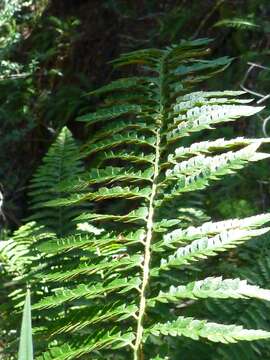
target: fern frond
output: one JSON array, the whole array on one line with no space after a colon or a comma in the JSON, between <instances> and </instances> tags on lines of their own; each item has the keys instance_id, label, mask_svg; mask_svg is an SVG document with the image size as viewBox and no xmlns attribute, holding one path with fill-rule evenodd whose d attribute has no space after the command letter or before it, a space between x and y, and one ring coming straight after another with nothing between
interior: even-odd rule
<instances>
[{"instance_id":1,"label":"fern frond","mask_svg":"<svg viewBox=\"0 0 270 360\"><path fill-rule=\"evenodd\" d=\"M36 211L27 220L38 220L40 224L48 225L52 230L61 234L67 232L71 229L71 225L70 220L80 213L80 209L75 210L74 208L70 210L61 208L55 209L51 209L44 206L45 203L62 195L56 189L63 180L70 181L74 179L83 172L83 167L80 158L79 150L71 133L65 126L59 134L55 141L51 146L43 159L43 164L39 167L34 176L30 186L30 190L29 194L30 198L31 209Z\"/></svg>"},{"instance_id":2,"label":"fern frond","mask_svg":"<svg viewBox=\"0 0 270 360\"><path fill-rule=\"evenodd\" d=\"M49 274L40 274L39 277L45 279L46 282L53 281L57 281L59 282L74 279L82 275L92 275L97 273L104 272L104 274L112 272L119 273L123 270L129 270L135 267L139 267L141 262L141 255L134 255L130 257L126 257L118 259L113 259L109 264L106 259L98 263L90 264L81 264L77 267L75 269L62 271L63 272L52 272ZM113 247L111 250L112 255L117 255L117 248ZM110 255L108 251L108 244L106 249L105 247L106 256ZM100 248L99 251L103 256L104 249ZM120 247L123 248L123 245Z\"/></svg>"},{"instance_id":3,"label":"fern frond","mask_svg":"<svg viewBox=\"0 0 270 360\"><path fill-rule=\"evenodd\" d=\"M101 201L106 199L121 198L132 199L139 198L143 198L148 199L151 192L151 188L145 187L147 188L143 188L135 187L134 188L128 187L123 187L118 186L110 188L102 187L96 192L84 194L75 194L65 199L65 198L49 201L43 205L51 207L60 206L67 206L83 202L87 200L97 201Z\"/></svg>"},{"instance_id":4,"label":"fern frond","mask_svg":"<svg viewBox=\"0 0 270 360\"><path fill-rule=\"evenodd\" d=\"M243 99L238 97L246 93L243 91L196 91L176 98L176 104L172 106L173 111L173 115L177 115L182 113L186 113L188 110L192 110L193 108L210 105L214 105L237 104L245 104L250 103L253 99Z\"/></svg>"},{"instance_id":5,"label":"fern frond","mask_svg":"<svg viewBox=\"0 0 270 360\"><path fill-rule=\"evenodd\" d=\"M140 278L133 278L130 280L124 278L120 278L112 281L108 284L104 286L102 284L92 285L79 285L75 288L70 290L58 291L55 295L46 297L32 307L34 309L47 309L55 307L67 302L74 301L81 298L92 299L102 295L117 291L122 293L129 292L130 290L138 288L140 284Z\"/></svg>"},{"instance_id":6,"label":"fern frond","mask_svg":"<svg viewBox=\"0 0 270 360\"><path fill-rule=\"evenodd\" d=\"M241 219L233 219L217 222L207 222L200 226L196 227L191 226L186 229L178 229L168 233L164 235L162 240L154 245L154 251L160 251L163 246L166 247L174 248L186 243L189 243L196 239L203 237L210 237L221 233L225 231L236 230L244 230L260 228L265 224L270 221L270 214L263 214Z\"/></svg>"},{"instance_id":7,"label":"fern frond","mask_svg":"<svg viewBox=\"0 0 270 360\"><path fill-rule=\"evenodd\" d=\"M261 235L269 231L270 228L263 228L258 230L233 230L225 231L211 238L203 238L194 241L189 245L185 247L180 247L175 253L171 255L166 259L162 259L160 265L160 270L167 270L171 267L178 267L189 264L192 262L197 261L201 259L205 259L208 257L217 255L218 252L222 252L235 247L247 240L253 237ZM155 269L153 269L153 274L155 274Z\"/></svg>"},{"instance_id":8,"label":"fern frond","mask_svg":"<svg viewBox=\"0 0 270 360\"><path fill-rule=\"evenodd\" d=\"M128 213L123 215L108 214L86 213L83 214L76 218L77 222L88 221L108 221L128 223L146 222L146 218L148 214L148 209L145 207L140 207Z\"/></svg>"},{"instance_id":9,"label":"fern frond","mask_svg":"<svg viewBox=\"0 0 270 360\"><path fill-rule=\"evenodd\" d=\"M102 155L99 155L98 160L100 167L104 162L112 160L120 160L125 161L128 163L142 164L145 163L153 165L154 156L153 154L137 153L131 151L128 153L125 151L114 150L116 151L111 151L102 153Z\"/></svg>"},{"instance_id":10,"label":"fern frond","mask_svg":"<svg viewBox=\"0 0 270 360\"><path fill-rule=\"evenodd\" d=\"M26 272L28 267L33 261L34 257L31 251L31 247L32 243L38 242L44 239L55 238L55 234L51 232L45 230L44 226L39 226L34 222L30 222L24 225L23 225L17 230L16 230L11 238L7 240L0 240L0 257L1 265L8 273L13 274L14 278L20 277Z\"/></svg>"},{"instance_id":11,"label":"fern frond","mask_svg":"<svg viewBox=\"0 0 270 360\"><path fill-rule=\"evenodd\" d=\"M200 281L192 282L186 285L182 285L177 287L171 286L167 292L161 291L155 298L149 299L149 305L152 306L157 302L167 303L170 302L178 302L182 299L218 298L222 299L231 298L237 299L242 298L248 298L248 297L266 300L270 300L270 290L261 289L257 286L247 284L247 280L233 279L227 279L223 280L222 277L215 278L211 277Z\"/></svg>"},{"instance_id":12,"label":"fern frond","mask_svg":"<svg viewBox=\"0 0 270 360\"><path fill-rule=\"evenodd\" d=\"M270 337L270 333L266 331L258 330L249 330L245 329L241 326L231 325L226 325L208 322L204 320L196 320L192 318L179 317L176 321L168 322L163 324L161 323L156 324L149 329L149 333L158 336L164 335L175 336L185 336L197 340L200 338L205 338L211 341L215 342L228 343L232 343L243 340L248 341L256 340L261 339L266 339Z\"/></svg>"},{"instance_id":13,"label":"fern frond","mask_svg":"<svg viewBox=\"0 0 270 360\"><path fill-rule=\"evenodd\" d=\"M155 138L153 137L147 137L143 135L139 136L138 134L131 132L129 132L124 135L120 134L117 134L108 139L96 142L97 143L87 146L85 146L84 153L87 156L92 155L98 152L110 149L119 146L126 144L136 145L140 146L144 146L152 148L156 147L155 146Z\"/></svg>"},{"instance_id":14,"label":"fern frond","mask_svg":"<svg viewBox=\"0 0 270 360\"><path fill-rule=\"evenodd\" d=\"M120 116L124 114L124 115L129 114L138 114L142 111L142 107L139 105L133 105L129 104L131 105L116 105L108 108L102 109L101 109L95 113L93 113L86 115L82 116L77 120L86 122L89 124L93 124L100 121L105 120L110 120Z\"/></svg>"},{"instance_id":15,"label":"fern frond","mask_svg":"<svg viewBox=\"0 0 270 360\"><path fill-rule=\"evenodd\" d=\"M109 166L102 169L91 169L86 176L81 176L77 179L70 181L63 181L59 187L59 191L66 193L70 191L79 191L86 190L89 185L97 184L101 183L105 183L109 184L115 181L119 182L122 181L136 182L141 181L151 181L153 174L153 169L150 167L143 171L139 169L136 173L131 169Z\"/></svg>"},{"instance_id":16,"label":"fern frond","mask_svg":"<svg viewBox=\"0 0 270 360\"><path fill-rule=\"evenodd\" d=\"M139 63L137 64L153 64L155 65L163 54L163 51L158 49L144 49L142 50L137 50L129 53L123 54L122 54L120 58L112 61L112 64L116 67L120 67L127 65Z\"/></svg>"},{"instance_id":17,"label":"fern frond","mask_svg":"<svg viewBox=\"0 0 270 360\"><path fill-rule=\"evenodd\" d=\"M190 110L187 110L185 114L179 115L175 118L172 126L172 130L167 133L167 139L169 142L173 142L191 134L205 129L211 129L213 125L220 123L226 122L230 122L240 117L247 116L251 116L255 114L263 109L262 107L256 107L245 105L204 105L200 107L195 107Z\"/></svg>"},{"instance_id":18,"label":"fern frond","mask_svg":"<svg viewBox=\"0 0 270 360\"><path fill-rule=\"evenodd\" d=\"M18 243L12 239L0 241L0 253L1 267L5 268L7 272L16 274L20 274L24 268L27 263L31 263L31 259L26 255L29 255L29 245L24 243Z\"/></svg>"},{"instance_id":19,"label":"fern frond","mask_svg":"<svg viewBox=\"0 0 270 360\"><path fill-rule=\"evenodd\" d=\"M106 358L109 351L112 357L137 360L148 359L161 352L158 347L154 354L149 345L154 336L160 336L159 343L163 342L161 335L186 336L196 340L203 338L218 342L231 342L269 338L269 333L262 330L245 330L241 326L217 324L182 316L177 318L180 306L183 314L192 312L193 306L185 302L185 299L224 298L241 299L257 298L269 300L269 291L236 278L227 280L209 275L207 279L194 281L194 263L210 258L266 233L270 228L262 226L270 221L270 214L241 219L202 223L207 218L198 208L198 200L193 194L211 185L211 181L217 181L241 169L249 163L270 157L258 148L269 140L239 138L232 140L221 139L190 144L188 136L206 129L213 130L214 125L234 121L241 117L255 115L261 108L250 105L249 100L242 98L243 92L224 91L210 92L189 92L196 84L226 68L231 60L227 58L207 60L209 39L202 39L194 41L185 41L161 50L156 49L140 50L124 55L113 63L115 67L131 64L138 64L140 76L117 80L92 93L103 98L101 109L78 119L90 125L94 124L91 139L82 149L82 154L92 166L92 170L61 182L56 188L59 193L50 201L43 200L43 209L76 209L83 204L90 204L87 210L70 219L78 228L68 235L41 239L35 246L46 259L46 264L35 272L35 282L42 280L48 294L37 302L33 308L37 314L50 310L51 315L46 318L43 334L58 344L42 356L42 359L72 360L81 357ZM170 345L162 347L162 355L170 351Z\"/></svg>"},{"instance_id":20,"label":"fern frond","mask_svg":"<svg viewBox=\"0 0 270 360\"><path fill-rule=\"evenodd\" d=\"M124 333L116 330L117 329L99 331L87 337L86 336L74 339L72 345L66 344L61 347L53 348L42 356L36 360L49 360L53 359L64 360L69 360L80 357L84 355L92 352L96 350L100 350L106 348L116 349L122 347L131 346L134 336L132 332L128 332Z\"/></svg>"},{"instance_id":21,"label":"fern frond","mask_svg":"<svg viewBox=\"0 0 270 360\"><path fill-rule=\"evenodd\" d=\"M102 128L102 131L98 132L93 138L88 141L88 144L92 144L101 139L110 136L120 133L126 130L134 129L141 132L147 132L154 133L155 128L154 127L149 125L145 122L139 121L129 120L125 120L127 121L120 121L115 124L114 123L110 124L110 123Z\"/></svg>"},{"instance_id":22,"label":"fern frond","mask_svg":"<svg viewBox=\"0 0 270 360\"><path fill-rule=\"evenodd\" d=\"M110 84L104 85L104 86L89 93L89 95L93 95L97 96L116 91L117 90L124 90L124 91L130 88L138 87L139 86L141 90L141 85L145 83L147 83L155 81L155 78L147 77L129 77L127 78L123 78L112 81Z\"/></svg>"},{"instance_id":23,"label":"fern frond","mask_svg":"<svg viewBox=\"0 0 270 360\"><path fill-rule=\"evenodd\" d=\"M235 169L241 169L246 161L256 161L265 158L269 157L269 154L257 153L257 149L260 147L261 143L260 141L254 141L249 145L235 152L232 151L211 157L207 157L203 155L199 155L175 165L172 169L168 169L165 174L167 179L179 178L183 175L192 175L197 173L198 171L202 173L202 169L206 171L209 169L210 172L213 171L215 175L213 176L220 176L223 174L218 170L221 169L224 171L224 175L232 173Z\"/></svg>"},{"instance_id":24,"label":"fern frond","mask_svg":"<svg viewBox=\"0 0 270 360\"><path fill-rule=\"evenodd\" d=\"M119 322L127 319L131 317L136 317L136 313L138 309L135 304L130 304L128 305L124 304L120 305L116 303L116 304L105 305L103 308L98 307L94 307L90 310L87 306L85 309L82 309L79 314L77 311L72 312L65 318L60 320L52 325L51 332L52 336L63 333L71 333L83 330L85 328L100 322L115 321Z\"/></svg>"},{"instance_id":25,"label":"fern frond","mask_svg":"<svg viewBox=\"0 0 270 360\"><path fill-rule=\"evenodd\" d=\"M227 57L223 57L215 60L200 60L194 61L194 63L190 65L186 66L187 65L181 65L177 67L174 71L174 74L179 75L184 77L193 73L202 72L200 71L205 71L209 72L209 70L215 69L219 66L224 67L222 66L227 66L230 61L231 60Z\"/></svg>"},{"instance_id":26,"label":"fern frond","mask_svg":"<svg viewBox=\"0 0 270 360\"><path fill-rule=\"evenodd\" d=\"M231 140L219 139L212 141L205 141L192 144L190 147L180 147L175 149L174 154L169 154L168 159L168 163L174 164L178 163L177 159L184 159L193 155L209 154L212 153L219 152L223 150L240 147L242 147L256 143L266 143L270 141L267 139L250 139L239 137Z\"/></svg>"},{"instance_id":27,"label":"fern frond","mask_svg":"<svg viewBox=\"0 0 270 360\"><path fill-rule=\"evenodd\" d=\"M179 174L175 179L178 179L177 184L170 189L165 193L164 198L165 201L171 200L183 193L194 191L199 189L203 189L209 186L211 180L214 181L219 180L219 178L228 174L232 174L236 171L244 167L248 162L261 160L269 157L269 154L257 152L258 144L252 144L236 152L230 152L211 158L205 158L205 162L200 160L204 159L203 156L195 158L195 168L196 166L196 161L198 161L197 169L190 175ZM167 170L166 174L167 176L167 180L171 180L174 178L170 176L172 170ZM184 166L194 162L193 158L185 163ZM173 175L177 174L179 165L175 165L175 171Z\"/></svg>"}]
</instances>

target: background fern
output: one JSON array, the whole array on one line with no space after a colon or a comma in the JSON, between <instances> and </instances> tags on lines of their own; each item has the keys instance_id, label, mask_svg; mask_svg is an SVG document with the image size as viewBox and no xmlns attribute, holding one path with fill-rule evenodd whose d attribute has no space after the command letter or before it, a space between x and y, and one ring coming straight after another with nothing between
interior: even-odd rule
<instances>
[{"instance_id":1,"label":"background fern","mask_svg":"<svg viewBox=\"0 0 270 360\"><path fill-rule=\"evenodd\" d=\"M56 234L61 235L72 233L77 227L70 221L81 213L81 208L79 207L53 209L44 205L46 202L62 195L61 189L58 189L59 184L64 181L71 181L82 173L83 167L80 157L78 147L74 140L70 131L65 126L50 147L43 160L43 164L37 169L30 186L29 196L30 200L30 209L33 214L28 217L29 222L22 226L14 232L11 238L6 235L7 239L0 242L0 255L1 273L3 281L3 293L8 296L7 300L1 304L0 309L3 324L4 324L1 338L6 340L5 352L12 354L17 352L16 333L13 329L19 330L17 326L21 314L19 310L24 298L24 289L30 278L34 276L31 274L34 267L49 269L53 266L59 266L65 262L63 257L59 256L52 258L46 258L39 252L33 249L33 245L43 239L56 239ZM55 287L53 283L47 284L39 279L35 284L33 281L33 300L37 301L43 297L45 293L50 293ZM38 319L34 319L36 324L45 320L46 314L39 313ZM13 317L9 318L12 311Z\"/></svg>"},{"instance_id":2,"label":"background fern","mask_svg":"<svg viewBox=\"0 0 270 360\"><path fill-rule=\"evenodd\" d=\"M29 195L30 197L30 210L32 210L32 215L27 219L38 221L39 224L45 225L53 231L61 235L71 231L72 223L70 222L72 218L79 214L80 210L75 207L71 209L65 208L52 209L44 206L46 202L60 196L62 194L58 188L59 184L65 181L71 181L76 178L83 172L83 166L81 161L78 147L75 142L70 131L65 126L59 134L56 140L51 146L43 160L43 164L36 171L31 182Z\"/></svg>"}]
</instances>

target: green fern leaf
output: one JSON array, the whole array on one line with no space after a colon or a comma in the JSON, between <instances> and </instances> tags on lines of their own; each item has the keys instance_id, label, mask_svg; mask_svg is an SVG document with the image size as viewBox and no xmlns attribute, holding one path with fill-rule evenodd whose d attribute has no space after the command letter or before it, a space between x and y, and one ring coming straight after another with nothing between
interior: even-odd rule
<instances>
[{"instance_id":1,"label":"green fern leaf","mask_svg":"<svg viewBox=\"0 0 270 360\"><path fill-rule=\"evenodd\" d=\"M197 261L201 259L205 259L210 256L215 256L219 252L225 251L235 247L252 237L258 236L268 232L270 228L265 228L257 230L233 230L225 231L211 238L203 238L194 241L189 245L185 247L180 247L175 253L171 255L166 259L162 259L160 265L160 270L167 270L171 267L178 267L189 264L190 262ZM154 268L152 272L156 276L155 269Z\"/></svg>"},{"instance_id":2,"label":"green fern leaf","mask_svg":"<svg viewBox=\"0 0 270 360\"><path fill-rule=\"evenodd\" d=\"M247 281L238 279L227 279L223 280L221 277L215 278L211 277L200 281L196 281L188 284L176 287L171 285L168 292L161 291L158 296L152 299L149 299L149 305L154 306L156 302L161 302L165 303L172 302L178 302L182 299L216 298L226 299L227 298L247 298L249 297L256 298L270 301L270 290L261 289L257 286L247 284Z\"/></svg>"},{"instance_id":3,"label":"green fern leaf","mask_svg":"<svg viewBox=\"0 0 270 360\"><path fill-rule=\"evenodd\" d=\"M82 116L77 120L86 122L89 124L93 124L102 120L108 120L113 119L122 115L131 114L137 114L141 112L142 112L142 107L138 105L116 105L109 108L103 109L100 110L95 113L93 113L86 115Z\"/></svg>"},{"instance_id":4,"label":"green fern leaf","mask_svg":"<svg viewBox=\"0 0 270 360\"><path fill-rule=\"evenodd\" d=\"M212 153L219 152L222 150L246 146L255 143L264 143L269 142L269 139L259 139L261 140L253 139L248 139L241 137L239 137L231 140L219 139L212 141L207 141L195 143L188 147L180 147L174 150L174 154L170 154L168 157L168 163L177 164L179 159L184 159L193 155L209 154Z\"/></svg>"},{"instance_id":5,"label":"green fern leaf","mask_svg":"<svg viewBox=\"0 0 270 360\"><path fill-rule=\"evenodd\" d=\"M104 261L97 264L82 264L78 267L72 270L67 270L60 272L51 272L49 275L40 273L39 277L44 279L47 281L51 281L55 282L56 281L60 282L74 279L82 275L90 275L102 272L104 273L109 272L119 272L125 270L129 270L135 267L140 267L141 259L140 255L134 255L130 257L126 257L118 259L113 259L109 264L106 258ZM112 254L111 255L117 255L117 250L114 246L111 250ZM106 252L106 256L110 255L108 250L108 246L107 244ZM103 255L104 251L102 248L98 250ZM124 248L122 244L121 249Z\"/></svg>"},{"instance_id":6,"label":"green fern leaf","mask_svg":"<svg viewBox=\"0 0 270 360\"><path fill-rule=\"evenodd\" d=\"M74 179L83 172L83 167L80 158L79 150L71 133L65 126L59 134L55 141L49 149L43 160L43 164L38 168L31 183L29 195L31 198L31 209L36 211L27 220L35 220L42 224L49 226L51 229L59 234L65 233L71 230L71 225L70 220L80 213L80 209L74 210L76 209L50 209L44 206L45 203L60 196L57 188L63 180L70 181Z\"/></svg>"},{"instance_id":7,"label":"green fern leaf","mask_svg":"<svg viewBox=\"0 0 270 360\"><path fill-rule=\"evenodd\" d=\"M57 322L54 322L53 327L51 329L52 337L58 334L81 331L85 328L100 322L115 321L116 318L118 323L131 317L136 317L136 313L138 309L135 304L124 305L114 304L107 306L102 307L104 308L96 307L92 309L87 308L80 311L80 314L76 311L71 313L63 319Z\"/></svg>"},{"instance_id":8,"label":"green fern leaf","mask_svg":"<svg viewBox=\"0 0 270 360\"><path fill-rule=\"evenodd\" d=\"M49 352L38 358L37 360L49 360L53 359L64 360L68 360L80 357L96 350L100 350L106 348L110 348L115 349L127 346L130 346L134 338L133 332L128 332L124 333L118 332L114 329L109 331L100 331L87 337L82 340L82 337L76 341L74 341L72 345L65 344L64 346L56 348L52 348Z\"/></svg>"},{"instance_id":9,"label":"green fern leaf","mask_svg":"<svg viewBox=\"0 0 270 360\"><path fill-rule=\"evenodd\" d=\"M230 152L211 158L212 157L204 158L203 156L195 158L195 168L198 168L190 175L180 174L174 177L179 180L176 185L164 195L164 200L168 201L183 193L205 188L210 185L210 180L219 180L219 178L228 174L231 174L245 166L250 161L257 161L263 159L268 158L269 154L257 152L256 151L259 145L255 143L248 146L236 152ZM174 179L172 175L178 174L179 165L175 165L175 171L167 170L166 175L168 180ZM183 164L184 167L194 162L192 157L191 160ZM205 159L205 162L200 160ZM198 164L196 166L196 160Z\"/></svg>"},{"instance_id":10,"label":"green fern leaf","mask_svg":"<svg viewBox=\"0 0 270 360\"><path fill-rule=\"evenodd\" d=\"M59 191L66 193L70 191L82 191L87 189L89 185L97 184L101 183L105 183L109 184L117 179L117 182L122 181L138 182L139 181L150 181L153 175L153 171L150 167L143 171L139 170L136 174L134 171L123 168L109 166L102 169L91 169L87 175L71 181L63 181L59 187Z\"/></svg>"},{"instance_id":11,"label":"green fern leaf","mask_svg":"<svg viewBox=\"0 0 270 360\"><path fill-rule=\"evenodd\" d=\"M205 338L209 340L214 342L229 343L233 343L242 340L249 341L261 339L266 339L270 337L270 333L265 331L259 330L245 330L242 326L230 325L225 325L214 323L207 322L204 320L196 320L192 318L179 317L176 321L168 322L163 324L161 323L156 324L149 329L149 333L158 336L164 335L175 336L185 336L197 340L200 338Z\"/></svg>"},{"instance_id":12,"label":"green fern leaf","mask_svg":"<svg viewBox=\"0 0 270 360\"><path fill-rule=\"evenodd\" d=\"M85 147L84 152L85 155L87 156L95 154L97 152L110 149L124 144L128 144L142 146L147 146L153 148L155 147L154 142L155 144L155 138L153 137L147 137L143 135L139 136L135 133L130 132L124 135L120 134L117 134L113 136L109 139L107 139Z\"/></svg>"},{"instance_id":13,"label":"green fern leaf","mask_svg":"<svg viewBox=\"0 0 270 360\"><path fill-rule=\"evenodd\" d=\"M127 78L123 78L112 81L111 83L100 88L89 93L89 95L102 95L107 93L110 92L121 90L128 90L126 89L137 87L146 82L150 82L154 80L155 80L155 78L143 77L131 77Z\"/></svg>"},{"instance_id":14,"label":"green fern leaf","mask_svg":"<svg viewBox=\"0 0 270 360\"><path fill-rule=\"evenodd\" d=\"M47 309L51 308L56 307L66 302L74 301L81 298L92 299L103 294L116 291L120 291L123 293L127 292L135 288L138 288L140 284L140 278L135 278L128 280L124 278L120 279L115 279L105 286L103 286L100 284L90 286L84 285L79 285L75 288L71 290L58 291L54 296L49 296L33 306L33 309Z\"/></svg>"},{"instance_id":15,"label":"green fern leaf","mask_svg":"<svg viewBox=\"0 0 270 360\"><path fill-rule=\"evenodd\" d=\"M86 221L108 221L130 223L135 222L135 223L139 222L143 222L145 223L146 218L148 214L148 209L145 207L140 207L128 213L123 215L105 214L89 213L85 213L81 215L75 219L79 222Z\"/></svg>"},{"instance_id":16,"label":"green fern leaf","mask_svg":"<svg viewBox=\"0 0 270 360\"><path fill-rule=\"evenodd\" d=\"M167 140L171 142L175 141L191 134L205 129L211 129L212 125L224 122L229 122L243 116L250 116L255 114L263 109L262 107L254 107L246 105L205 105L201 107L196 107L189 110L184 114L174 118L174 122L172 126L174 129L167 133Z\"/></svg>"},{"instance_id":17,"label":"green fern leaf","mask_svg":"<svg viewBox=\"0 0 270 360\"><path fill-rule=\"evenodd\" d=\"M70 197L66 199L62 199L52 200L44 204L46 206L67 206L83 202L87 200L97 201L101 201L106 199L121 198L132 199L139 198L143 198L148 199L151 191L148 187L140 189L139 187L130 188L132 187L124 187L117 186L110 188L102 187L96 192L85 194L75 194Z\"/></svg>"},{"instance_id":18,"label":"green fern leaf","mask_svg":"<svg viewBox=\"0 0 270 360\"><path fill-rule=\"evenodd\" d=\"M103 162L113 160L122 160L127 162L128 163L137 163L141 164L145 163L153 165L154 155L152 154L138 153L132 152L132 151L128 153L125 151L121 151L115 150L114 152L112 151L102 153L102 154L98 159L99 165L101 166Z\"/></svg>"},{"instance_id":19,"label":"green fern leaf","mask_svg":"<svg viewBox=\"0 0 270 360\"><path fill-rule=\"evenodd\" d=\"M192 242L194 240L199 239L203 237L210 237L221 233L225 231L236 230L242 230L255 229L260 227L270 221L270 214L263 214L249 217L242 219L232 219L219 222L207 222L200 226L196 227L191 226L186 229L178 229L168 233L164 235L162 240L154 245L154 251L161 251L163 247L175 248L176 247L183 244Z\"/></svg>"},{"instance_id":20,"label":"green fern leaf","mask_svg":"<svg viewBox=\"0 0 270 360\"><path fill-rule=\"evenodd\" d=\"M255 153L261 144L259 141L254 141L254 142L240 150L236 152L228 152L221 155L217 155L212 157L207 157L203 155L199 155L175 165L173 168L166 171L166 177L170 179L171 178L181 178L182 175L192 175L201 170L205 168L206 170L209 169L218 172L217 169L223 168L225 174L229 174L235 169L241 169L242 165L245 161L255 161L261 159L266 158L270 155L261 153Z\"/></svg>"},{"instance_id":21,"label":"green fern leaf","mask_svg":"<svg viewBox=\"0 0 270 360\"><path fill-rule=\"evenodd\" d=\"M155 129L154 128L154 127L146 123L146 122L130 120L126 120L124 121L120 121L116 123L118 124L111 123L106 126L103 127L101 131L92 138L88 143L89 144L95 143L97 141L103 138L105 138L109 136L115 135L124 131L134 129L141 132L149 132L153 134Z\"/></svg>"}]
</instances>

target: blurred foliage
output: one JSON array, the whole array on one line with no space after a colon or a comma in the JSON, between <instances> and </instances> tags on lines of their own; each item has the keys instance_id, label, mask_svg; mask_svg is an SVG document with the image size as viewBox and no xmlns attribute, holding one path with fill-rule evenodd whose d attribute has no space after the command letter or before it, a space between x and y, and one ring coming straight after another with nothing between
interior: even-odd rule
<instances>
[{"instance_id":1,"label":"blurred foliage","mask_svg":"<svg viewBox=\"0 0 270 360\"><path fill-rule=\"evenodd\" d=\"M0 115L1 127L0 160L1 164L0 175L0 181L4 189L4 210L8 224L19 224L19 217L23 216L24 207L18 209L18 198L20 208L26 185L33 170L39 162L42 155L60 128L74 117L76 111L83 101L80 84L71 84L61 83L65 75L64 63L69 54L71 45L78 37L77 27L80 21L71 17L64 21L53 16L42 15L45 8L44 0L39 2L25 1L6 1L2 11L0 32L2 41L0 55L2 59L0 71ZM11 161L6 161L8 157Z\"/></svg>"}]
</instances>

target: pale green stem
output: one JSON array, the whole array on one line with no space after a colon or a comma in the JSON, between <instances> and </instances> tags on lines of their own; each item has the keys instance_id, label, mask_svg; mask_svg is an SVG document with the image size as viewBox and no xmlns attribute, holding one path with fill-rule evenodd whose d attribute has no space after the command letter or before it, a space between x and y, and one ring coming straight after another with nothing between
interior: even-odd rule
<instances>
[{"instance_id":1,"label":"pale green stem","mask_svg":"<svg viewBox=\"0 0 270 360\"><path fill-rule=\"evenodd\" d=\"M156 148L156 152L154 168L154 175L152 189L149 206L149 211L147 223L147 230L145 242L145 252L143 270L143 276L141 290L141 295L140 299L138 319L137 326L137 335L134 347L134 360L142 360L142 349L143 327L143 322L145 314L146 308L146 290L148 285L150 269L151 251L150 249L153 232L154 205L154 200L156 195L157 189L157 179L159 172L159 165L160 153L159 149L160 145L160 131L159 129L157 135Z\"/></svg>"},{"instance_id":2,"label":"pale green stem","mask_svg":"<svg viewBox=\"0 0 270 360\"><path fill-rule=\"evenodd\" d=\"M164 56L161 60L160 67L160 99L159 114L156 119L157 130L156 141L156 149L154 167L154 172L152 188L151 195L149 203L149 212L147 222L147 229L145 241L145 247L143 269L141 290L137 325L136 338L134 346L134 360L143 360L143 335L144 329L143 324L146 311L146 293L150 278L151 245L152 240L153 236L154 214L154 204L155 198L157 194L158 180L160 163L160 145L161 139L160 134L162 123L164 119L164 101L165 101L163 88L164 84L164 66L166 58L169 54L164 54Z\"/></svg>"}]
</instances>

